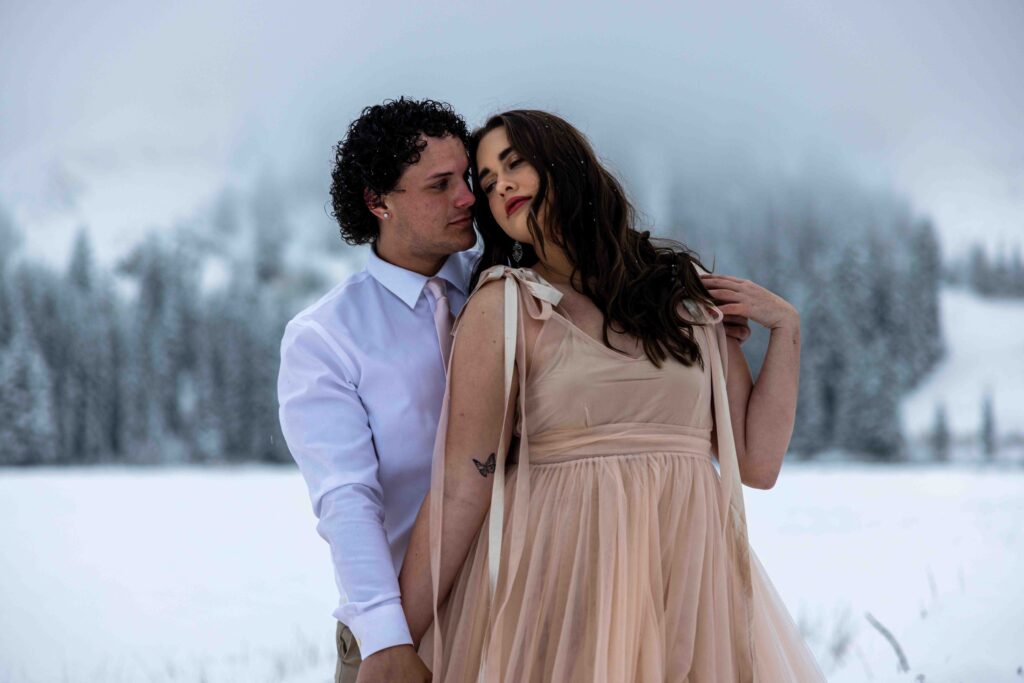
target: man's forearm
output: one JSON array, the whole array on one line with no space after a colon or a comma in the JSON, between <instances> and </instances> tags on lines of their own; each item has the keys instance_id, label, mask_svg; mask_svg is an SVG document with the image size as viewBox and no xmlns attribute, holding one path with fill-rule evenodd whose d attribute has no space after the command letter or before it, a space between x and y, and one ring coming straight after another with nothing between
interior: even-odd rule
<instances>
[{"instance_id":1,"label":"man's forearm","mask_svg":"<svg viewBox=\"0 0 1024 683\"><path fill-rule=\"evenodd\" d=\"M356 491L337 491L323 499L318 532L330 545L335 572L345 598L336 613L337 618L348 626L356 638L364 659L382 649L412 642L402 609L398 582L386 533L381 521L381 513L371 496L358 495Z\"/></svg>"}]
</instances>

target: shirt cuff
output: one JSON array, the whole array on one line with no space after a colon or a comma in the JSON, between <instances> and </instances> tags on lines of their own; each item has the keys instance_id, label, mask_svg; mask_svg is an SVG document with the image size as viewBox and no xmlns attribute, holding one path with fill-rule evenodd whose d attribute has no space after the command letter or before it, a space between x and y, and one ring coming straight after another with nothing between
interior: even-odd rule
<instances>
[{"instance_id":1,"label":"shirt cuff","mask_svg":"<svg viewBox=\"0 0 1024 683\"><path fill-rule=\"evenodd\" d=\"M346 624L355 636L362 660L379 651L394 646L413 643L404 612L400 602L380 605L350 618Z\"/></svg>"}]
</instances>

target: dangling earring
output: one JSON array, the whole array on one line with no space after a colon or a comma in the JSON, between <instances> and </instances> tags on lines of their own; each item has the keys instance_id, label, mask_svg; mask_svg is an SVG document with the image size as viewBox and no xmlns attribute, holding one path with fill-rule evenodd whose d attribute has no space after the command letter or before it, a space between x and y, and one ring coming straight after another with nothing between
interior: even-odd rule
<instances>
[{"instance_id":1,"label":"dangling earring","mask_svg":"<svg viewBox=\"0 0 1024 683\"><path fill-rule=\"evenodd\" d=\"M512 250L512 258L517 267L523 255L523 249L521 244L517 241L515 241Z\"/></svg>"}]
</instances>

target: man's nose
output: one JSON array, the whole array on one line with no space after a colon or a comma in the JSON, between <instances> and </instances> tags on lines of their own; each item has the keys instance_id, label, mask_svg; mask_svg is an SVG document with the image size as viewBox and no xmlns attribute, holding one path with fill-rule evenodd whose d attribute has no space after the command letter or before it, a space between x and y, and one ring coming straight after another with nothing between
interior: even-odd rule
<instances>
[{"instance_id":1,"label":"man's nose","mask_svg":"<svg viewBox=\"0 0 1024 683\"><path fill-rule=\"evenodd\" d=\"M460 208L463 208L471 206L475 203L475 197L473 193L469 188L467 182L462 182L456 199L455 205Z\"/></svg>"}]
</instances>

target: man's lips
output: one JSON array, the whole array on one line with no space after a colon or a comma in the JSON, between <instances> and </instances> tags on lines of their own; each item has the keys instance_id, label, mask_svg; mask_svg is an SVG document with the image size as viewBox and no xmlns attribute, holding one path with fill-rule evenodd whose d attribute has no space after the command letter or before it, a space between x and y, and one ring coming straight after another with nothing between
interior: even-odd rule
<instances>
[{"instance_id":1,"label":"man's lips","mask_svg":"<svg viewBox=\"0 0 1024 683\"><path fill-rule=\"evenodd\" d=\"M518 196L512 198L506 202L506 212L507 216L510 216L522 206L528 202L530 197Z\"/></svg>"},{"instance_id":2,"label":"man's lips","mask_svg":"<svg viewBox=\"0 0 1024 683\"><path fill-rule=\"evenodd\" d=\"M470 223L472 219L472 215L467 215L456 219L450 222L450 224L458 225L462 225Z\"/></svg>"}]
</instances>

